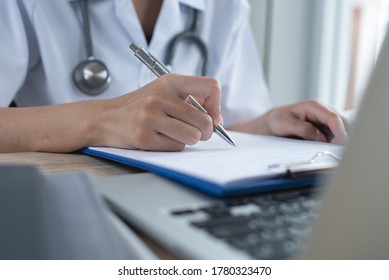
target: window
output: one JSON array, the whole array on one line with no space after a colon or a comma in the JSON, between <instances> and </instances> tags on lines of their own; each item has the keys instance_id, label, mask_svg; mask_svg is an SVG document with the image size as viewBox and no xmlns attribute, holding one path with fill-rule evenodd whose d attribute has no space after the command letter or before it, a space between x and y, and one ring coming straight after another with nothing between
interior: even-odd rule
<instances>
[{"instance_id":1,"label":"window","mask_svg":"<svg viewBox=\"0 0 389 280\"><path fill-rule=\"evenodd\" d=\"M355 108L360 102L387 28L389 15L389 0L268 0L249 0L253 8L252 23L273 102L276 106L300 101L306 99L318 99L340 111Z\"/></svg>"},{"instance_id":2,"label":"window","mask_svg":"<svg viewBox=\"0 0 389 280\"><path fill-rule=\"evenodd\" d=\"M318 98L340 110L346 110L351 109L358 105L365 89L372 69L387 29L389 14L389 0L345 0L341 1L322 1L320 10L322 22L318 24L321 35L317 38L320 43L318 46L320 54L315 66L317 67L317 83L312 85L314 90L316 88Z\"/></svg>"}]
</instances>

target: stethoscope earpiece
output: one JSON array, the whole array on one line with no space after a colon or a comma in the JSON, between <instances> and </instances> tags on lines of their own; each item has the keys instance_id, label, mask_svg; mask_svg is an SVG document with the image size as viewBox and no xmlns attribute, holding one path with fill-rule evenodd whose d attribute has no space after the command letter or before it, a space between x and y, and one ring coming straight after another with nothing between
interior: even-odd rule
<instances>
[{"instance_id":1,"label":"stethoscope earpiece","mask_svg":"<svg viewBox=\"0 0 389 280\"><path fill-rule=\"evenodd\" d=\"M100 94L106 90L110 85L112 80L110 75L108 69L104 63L100 61L93 58L88 58L90 59L80 62L74 70L73 75L73 79L77 87L83 92L87 94L92 96Z\"/></svg>"}]
</instances>

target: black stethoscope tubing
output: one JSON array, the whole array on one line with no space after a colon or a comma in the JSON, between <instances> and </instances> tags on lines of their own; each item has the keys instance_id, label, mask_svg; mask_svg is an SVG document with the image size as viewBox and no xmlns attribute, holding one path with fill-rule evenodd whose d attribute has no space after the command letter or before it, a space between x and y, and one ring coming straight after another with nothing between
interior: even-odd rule
<instances>
[{"instance_id":1,"label":"black stethoscope tubing","mask_svg":"<svg viewBox=\"0 0 389 280\"><path fill-rule=\"evenodd\" d=\"M207 76L208 60L208 50L206 45L199 35L200 25L198 20L199 12L198 10L194 9L193 16L193 20L191 25L188 30L186 30L176 35L171 41L168 47L167 57L166 61L166 65L170 67L173 61L174 55L178 46L180 42L185 41L190 41L195 44L198 48L203 59L203 62L201 70L201 76Z\"/></svg>"}]
</instances>

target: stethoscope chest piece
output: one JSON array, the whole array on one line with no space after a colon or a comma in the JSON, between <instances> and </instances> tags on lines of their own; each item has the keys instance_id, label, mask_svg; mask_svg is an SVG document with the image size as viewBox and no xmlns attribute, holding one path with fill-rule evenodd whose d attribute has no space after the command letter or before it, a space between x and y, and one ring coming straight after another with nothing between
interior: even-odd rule
<instances>
[{"instance_id":1,"label":"stethoscope chest piece","mask_svg":"<svg viewBox=\"0 0 389 280\"><path fill-rule=\"evenodd\" d=\"M95 59L92 57L85 60L78 64L73 73L73 79L77 87L83 92L87 94L92 96L100 94L106 90L110 85L112 80L110 75L108 69L104 63L99 60Z\"/></svg>"},{"instance_id":2,"label":"stethoscope chest piece","mask_svg":"<svg viewBox=\"0 0 389 280\"><path fill-rule=\"evenodd\" d=\"M93 52L92 37L90 29L88 11L88 0L80 0L81 7L81 11L83 22L83 33L85 41L85 45L87 57L87 59L79 63L76 67L73 72L73 79L75 84L80 90L86 94L93 96L103 93L110 85L112 80L109 72L107 67L104 63L99 60L95 59Z\"/></svg>"}]
</instances>

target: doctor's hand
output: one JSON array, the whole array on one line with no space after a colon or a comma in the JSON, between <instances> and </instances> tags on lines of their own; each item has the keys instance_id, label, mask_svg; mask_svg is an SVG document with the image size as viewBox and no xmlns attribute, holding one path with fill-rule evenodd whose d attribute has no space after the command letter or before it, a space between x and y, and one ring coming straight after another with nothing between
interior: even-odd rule
<instances>
[{"instance_id":1,"label":"doctor's hand","mask_svg":"<svg viewBox=\"0 0 389 280\"><path fill-rule=\"evenodd\" d=\"M104 146L133 149L168 151L180 151L187 145L193 144L200 140L206 140L210 138L213 132L213 124L221 124L223 120L220 114L220 83L212 78L183 76L168 74L131 93L112 99L98 99L54 105L22 108L0 108L0 152L28 152L32 151L57 152L72 152L88 146ZM194 96L207 111L209 115L202 112L186 102L188 95Z\"/></svg>"},{"instance_id":2,"label":"doctor's hand","mask_svg":"<svg viewBox=\"0 0 389 280\"><path fill-rule=\"evenodd\" d=\"M326 142L337 144L344 144L348 141L348 136L347 132L350 126L348 120L329 107L322 104L320 102L311 100L289 105L273 108L263 115L253 120L246 123L232 126L231 129L260 134L281 136L288 137L296 137L307 140Z\"/></svg>"},{"instance_id":3,"label":"doctor's hand","mask_svg":"<svg viewBox=\"0 0 389 280\"><path fill-rule=\"evenodd\" d=\"M171 74L166 74L133 92L114 99L114 109L105 112L100 121L103 127L99 145L131 149L167 151L180 151L187 145L191 145L201 140L208 140L213 132L213 125L222 123L222 118L220 112L220 103L221 87L217 80L204 77L194 77ZM208 114L204 113L187 103L187 95L192 95L207 110Z\"/></svg>"}]
</instances>

